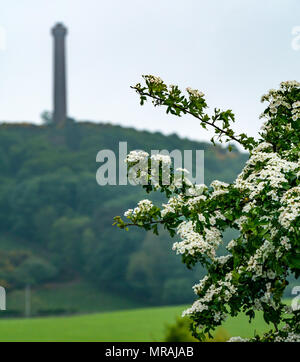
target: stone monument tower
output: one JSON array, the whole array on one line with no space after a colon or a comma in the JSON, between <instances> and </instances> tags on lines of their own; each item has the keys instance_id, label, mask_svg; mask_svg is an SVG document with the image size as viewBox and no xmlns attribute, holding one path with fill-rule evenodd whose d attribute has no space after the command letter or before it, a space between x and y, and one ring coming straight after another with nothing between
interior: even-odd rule
<instances>
[{"instance_id":1,"label":"stone monument tower","mask_svg":"<svg viewBox=\"0 0 300 362\"><path fill-rule=\"evenodd\" d=\"M67 118L67 108L66 85L66 62L65 55L66 57L65 46L65 37L67 33L67 28L61 23L57 23L52 29L52 34L54 38L54 103L53 120L54 124L59 125L63 125Z\"/></svg>"}]
</instances>

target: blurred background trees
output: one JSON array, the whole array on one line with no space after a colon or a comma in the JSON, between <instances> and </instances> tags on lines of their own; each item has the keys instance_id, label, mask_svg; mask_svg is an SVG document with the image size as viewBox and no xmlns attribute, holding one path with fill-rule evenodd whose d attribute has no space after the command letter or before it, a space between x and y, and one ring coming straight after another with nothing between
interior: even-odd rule
<instances>
[{"instance_id":1,"label":"blurred background trees","mask_svg":"<svg viewBox=\"0 0 300 362\"><path fill-rule=\"evenodd\" d=\"M119 309L128 304L123 298L137 301L139 305L177 304L189 302L194 297L190 286L204 275L202 270L183 270L180 258L171 251L173 241L166 235L155 237L139 230L121 234L112 226L113 218L119 211L132 207L142 198L148 197L141 188L130 186L98 186L95 176L100 164L96 164L96 154L103 149L112 149L118 158L118 146L120 141L128 141L128 150L143 149L148 152L152 149L205 150L205 182L209 183L216 178L228 182L232 181L242 168L248 156L235 149L230 153L224 148L180 138L176 135L165 136L159 133L143 132L108 124L99 124L69 120L62 129L51 126L51 113L43 112L44 125L40 126L29 124L0 124L0 131L0 275L1 283L11 294L28 284L32 285L33 292L53 287L53 294L58 286L74 284L80 285L84 293L114 293L119 296ZM86 300L77 291L72 298L75 306L77 299ZM40 303L40 308L47 308L49 297ZM100 296L97 307L100 311L103 303ZM85 310L84 302L80 302L80 312ZM156 195L156 203L164 199ZM61 307L58 300L56 308Z\"/></svg>"}]
</instances>

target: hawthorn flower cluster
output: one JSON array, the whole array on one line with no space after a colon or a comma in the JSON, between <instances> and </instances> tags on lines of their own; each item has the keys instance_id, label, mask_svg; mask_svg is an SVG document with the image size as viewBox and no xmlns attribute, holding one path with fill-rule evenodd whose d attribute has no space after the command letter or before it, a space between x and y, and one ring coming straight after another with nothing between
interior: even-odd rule
<instances>
[{"instance_id":1,"label":"hawthorn flower cluster","mask_svg":"<svg viewBox=\"0 0 300 362\"><path fill-rule=\"evenodd\" d=\"M147 199L139 201L139 202L136 208L127 210L124 214L125 217L130 218L134 216L141 215L146 215L152 210L153 206L153 205L152 201L151 201Z\"/></svg>"},{"instance_id":2,"label":"hawthorn flower cluster","mask_svg":"<svg viewBox=\"0 0 300 362\"><path fill-rule=\"evenodd\" d=\"M126 161L130 170L138 164L148 165L147 176L147 184L143 185L147 192L159 190L167 195L168 202L156 207L148 200L141 201L135 209L128 210L125 214L126 223L119 216L116 220L117 225L122 228L133 225L158 233L158 223L168 230L171 236L177 235L181 240L173 243L173 250L182 256L182 261L190 268L199 263L207 269L207 275L193 287L197 300L182 314L191 317L193 335L202 340L224 321L229 316L235 316L242 311L253 320L257 311L262 311L265 321L274 327L262 336L255 336L248 341L300 341L300 311L292 311L282 300L283 293L288 283L287 278L290 272L299 278L300 272L300 83L295 81L281 83L278 90L271 90L261 98L269 103L262 116L266 118L258 141L242 136L243 143L250 152L249 159L244 168L233 183L229 184L215 180L209 186L192 184L183 169L179 169L179 177L175 172L171 172L169 185L163 184L162 171L165 167L172 170L172 162L168 156L157 156L153 158L142 152L134 152L129 154ZM142 97L146 93L158 98L164 88L164 82L147 78L148 93L142 88ZM219 247L223 241L223 232L229 228L237 230L240 234L226 246L227 252L224 256L219 254ZM190 103L186 103L187 109L193 109L203 101L204 93L188 88ZM160 164L153 186L151 183L152 162ZM239 336L230 341L241 341ZM153 83L160 85L156 89ZM284 320L286 327L281 327Z\"/></svg>"},{"instance_id":3,"label":"hawthorn flower cluster","mask_svg":"<svg viewBox=\"0 0 300 362\"><path fill-rule=\"evenodd\" d=\"M187 87L186 90L191 97L197 98L201 98L205 96L206 95L202 92L196 89L193 89L189 87Z\"/></svg>"},{"instance_id":4,"label":"hawthorn flower cluster","mask_svg":"<svg viewBox=\"0 0 300 362\"><path fill-rule=\"evenodd\" d=\"M299 216L300 210L300 187L296 186L287 191L283 196L280 201L283 206L278 210L282 213L280 213L279 220L280 224L285 228L288 229L293 221Z\"/></svg>"},{"instance_id":5,"label":"hawthorn flower cluster","mask_svg":"<svg viewBox=\"0 0 300 362\"><path fill-rule=\"evenodd\" d=\"M204 228L202 235L196 232L192 221L187 222L183 221L177 229L177 234L181 237L182 241L180 242L175 242L173 245L173 250L177 250L177 254L185 254L194 255L195 253L199 253L206 254L212 258L214 258L216 254L216 250L222 241L222 236L220 232L217 228Z\"/></svg>"},{"instance_id":6,"label":"hawthorn flower cluster","mask_svg":"<svg viewBox=\"0 0 300 362\"><path fill-rule=\"evenodd\" d=\"M152 75L148 75L147 77L146 75L146 79L151 83L157 85L162 84L163 81L162 80L160 77Z\"/></svg>"}]
</instances>

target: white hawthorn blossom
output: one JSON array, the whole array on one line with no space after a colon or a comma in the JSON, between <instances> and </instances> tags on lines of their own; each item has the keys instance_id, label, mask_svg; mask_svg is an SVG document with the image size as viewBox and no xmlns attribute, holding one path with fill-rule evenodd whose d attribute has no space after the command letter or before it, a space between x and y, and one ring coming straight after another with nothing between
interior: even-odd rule
<instances>
[{"instance_id":1,"label":"white hawthorn blossom","mask_svg":"<svg viewBox=\"0 0 300 362\"><path fill-rule=\"evenodd\" d=\"M275 328L261 337L256 336L251 339L233 337L229 341L300 341L300 316L282 302L282 293L287 284L287 275L291 272L299 275L300 197L300 83L296 81L281 82L279 90L272 89L262 97L262 101L268 101L268 106L262 115L266 119L262 127L261 137L250 150L249 159L235 181L230 184L215 180L208 187L204 185L194 185L188 180L186 170L179 169L180 176L175 173L170 184L164 187L157 178L153 189L161 188L168 195L168 202L164 203L161 208L154 206L150 200L142 200L136 207L127 211L124 215L135 224L143 222L149 231L149 222L155 221L156 230L158 219L172 236L176 233L179 239L173 243L173 250L178 254L182 255L183 261L189 268L200 262L207 270L206 276L197 284L192 287L198 299L182 315L189 315L193 322L194 334L203 338L205 331L213 330L225 320L228 315L244 311L252 318L255 311L263 311L266 321L273 323ZM228 243L226 255L219 255L219 248L223 241L223 233L228 227L239 231L239 236ZM148 165L148 153L130 152L126 161L130 167L134 162L141 162ZM205 94L201 92L187 87L189 103L198 107ZM162 156L151 157L151 161L158 162L163 167L172 168L170 158ZM164 83L159 79L148 77L148 81L159 88L160 93ZM280 327L283 318L288 311L290 318L285 318L287 327ZM172 86L172 92L177 92L179 88Z\"/></svg>"}]
</instances>

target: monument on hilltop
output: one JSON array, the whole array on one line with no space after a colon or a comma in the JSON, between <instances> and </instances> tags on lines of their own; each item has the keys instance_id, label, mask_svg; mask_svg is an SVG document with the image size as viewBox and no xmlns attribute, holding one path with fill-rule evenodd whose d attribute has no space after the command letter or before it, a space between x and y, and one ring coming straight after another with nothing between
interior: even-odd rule
<instances>
[{"instance_id":1,"label":"monument on hilltop","mask_svg":"<svg viewBox=\"0 0 300 362\"><path fill-rule=\"evenodd\" d=\"M65 42L65 38L67 34L67 28L61 23L57 23L52 29L52 34L54 38L54 85L53 89L54 93L53 97L54 101L53 118L54 124L59 125L63 125L67 118L67 106L66 83L66 59Z\"/></svg>"}]
</instances>

